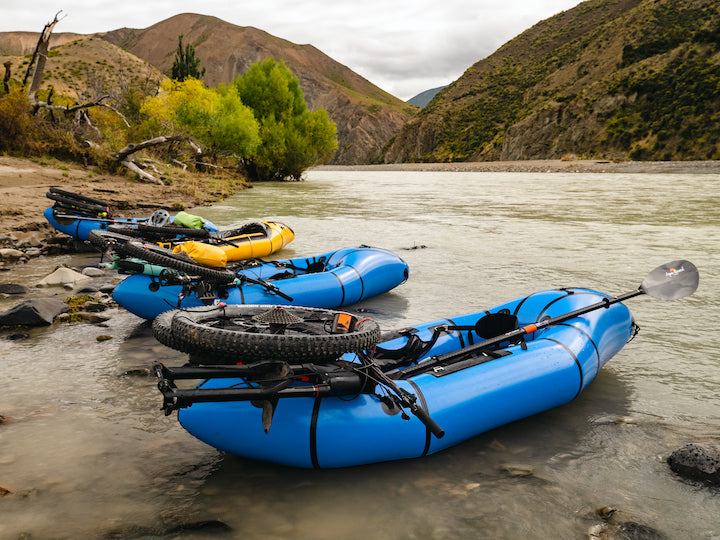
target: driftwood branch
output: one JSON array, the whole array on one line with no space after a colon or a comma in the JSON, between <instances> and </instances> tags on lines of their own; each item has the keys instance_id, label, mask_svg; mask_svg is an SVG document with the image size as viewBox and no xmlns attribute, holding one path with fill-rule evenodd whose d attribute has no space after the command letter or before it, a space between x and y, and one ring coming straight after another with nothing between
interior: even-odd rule
<instances>
[{"instance_id":1,"label":"driftwood branch","mask_svg":"<svg viewBox=\"0 0 720 540\"><path fill-rule=\"evenodd\" d=\"M159 185L164 185L164 183L159 179L148 173L138 166L134 161L130 160L123 160L119 162L127 168L138 175L141 179L158 184Z\"/></svg>"},{"instance_id":2,"label":"driftwood branch","mask_svg":"<svg viewBox=\"0 0 720 540\"><path fill-rule=\"evenodd\" d=\"M76 113L75 119L74 121L77 126L84 124L91 130L99 140L102 139L102 134L100 130L93 124L88 115L86 110L78 110Z\"/></svg>"},{"instance_id":3,"label":"driftwood branch","mask_svg":"<svg viewBox=\"0 0 720 540\"><path fill-rule=\"evenodd\" d=\"M202 154L202 150L195 142L188 138L183 136L160 136L138 143L128 144L128 146L111 155L116 159L124 166L139 175L141 179L159 184L164 185L162 181L141 168L136 162L128 158L133 154L141 150L152 147L182 141L188 143L198 156Z\"/></svg>"},{"instance_id":4,"label":"driftwood branch","mask_svg":"<svg viewBox=\"0 0 720 540\"><path fill-rule=\"evenodd\" d=\"M124 148L113 154L113 157L121 161L136 152L147 148L169 143L174 142L187 140L186 137L180 136L160 136L138 143L133 143L129 144Z\"/></svg>"}]
</instances>

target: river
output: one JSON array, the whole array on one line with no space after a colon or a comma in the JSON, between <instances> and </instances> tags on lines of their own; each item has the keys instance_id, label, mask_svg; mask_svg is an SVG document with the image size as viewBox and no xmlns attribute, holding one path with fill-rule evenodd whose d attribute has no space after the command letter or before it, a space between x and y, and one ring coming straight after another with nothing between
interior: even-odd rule
<instances>
[{"instance_id":1,"label":"river","mask_svg":"<svg viewBox=\"0 0 720 540\"><path fill-rule=\"evenodd\" d=\"M260 184L215 206L193 210L223 227L268 216L292 226L297 239L280 253L284 257L318 254L336 248L365 244L395 250L410 266L410 279L394 291L356 306L387 330L483 309L534 291L563 286L591 287L614 295L633 290L654 267L676 259L689 259L700 269L700 287L693 296L672 303L641 296L627 301L642 331L604 369L589 388L569 404L492 431L427 458L334 470L296 470L225 455L186 434L173 415L164 417L154 377L143 375L155 360L181 366L186 357L155 342L148 325L125 310L114 310L104 328L87 324L31 329L27 339L11 340L7 330L0 332L0 413L10 420L0 426L0 486L14 492L0 498L0 539L150 538L349 539L584 538L601 523L594 510L606 506L619 509L611 521L646 526L668 538L720 538L720 490L683 480L670 471L665 461L670 452L688 442L717 443L720 438L720 338L713 322L720 311L720 181L719 175L329 171L313 170L302 183ZM2 275L2 281L33 283L60 264L95 264L94 254L37 259ZM2 311L19 300L0 299ZM28 296L45 296L50 291L33 289Z\"/></svg>"}]
</instances>

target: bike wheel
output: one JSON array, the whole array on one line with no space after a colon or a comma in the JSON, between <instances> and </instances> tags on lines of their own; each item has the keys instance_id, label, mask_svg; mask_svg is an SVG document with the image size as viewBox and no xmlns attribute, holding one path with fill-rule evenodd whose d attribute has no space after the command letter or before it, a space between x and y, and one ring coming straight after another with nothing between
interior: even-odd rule
<instances>
[{"instance_id":1,"label":"bike wheel","mask_svg":"<svg viewBox=\"0 0 720 540\"><path fill-rule=\"evenodd\" d=\"M380 339L380 330L376 322L370 319L358 319L350 313L324 309L289 306L248 305L221 305L211 307L167 312L159 316L153 323L154 336L164 344L192 355L190 361L194 363L246 363L266 359L277 359L318 363L326 363L336 359L346 352L355 352L372 348Z\"/></svg>"}]
</instances>

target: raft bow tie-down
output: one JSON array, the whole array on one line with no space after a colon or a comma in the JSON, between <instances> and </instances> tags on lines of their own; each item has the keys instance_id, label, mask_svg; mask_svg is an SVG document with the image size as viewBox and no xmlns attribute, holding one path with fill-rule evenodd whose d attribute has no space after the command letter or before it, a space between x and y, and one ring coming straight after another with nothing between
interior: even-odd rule
<instances>
[{"instance_id":1,"label":"raft bow tie-down","mask_svg":"<svg viewBox=\"0 0 720 540\"><path fill-rule=\"evenodd\" d=\"M190 364L182 367L155 366L166 415L177 409L179 422L193 436L221 450L244 457L298 467L333 468L424 456L445 449L493 428L568 403L593 381L601 367L633 337L637 328L624 301L641 294L672 301L693 294L700 280L696 267L688 261L673 261L650 272L637 289L615 297L587 289L575 288L542 291L507 302L489 310L431 322L398 332L380 342L380 332L376 322L339 311L288 306L218 306L166 312L153 322L154 334L162 343L190 354ZM176 380L203 379L192 389L177 388Z\"/></svg>"}]
</instances>

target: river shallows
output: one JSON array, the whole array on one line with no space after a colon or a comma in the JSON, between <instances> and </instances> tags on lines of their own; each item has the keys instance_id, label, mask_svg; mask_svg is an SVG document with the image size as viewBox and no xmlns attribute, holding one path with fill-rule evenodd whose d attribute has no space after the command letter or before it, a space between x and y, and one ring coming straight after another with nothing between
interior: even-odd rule
<instances>
[{"instance_id":1,"label":"river shallows","mask_svg":"<svg viewBox=\"0 0 720 540\"><path fill-rule=\"evenodd\" d=\"M716 175L646 175L311 171L305 183L259 185L214 207L195 211L224 227L268 216L289 224L297 238L281 255L287 258L346 246L365 244L394 250L410 264L410 280L393 292L357 306L386 330L485 308L528 293L552 287L584 286L616 295L636 288L646 273L662 263L681 258L693 261L700 270L700 288L691 298L668 303L642 296L627 302L642 332L609 363L589 389L568 405L485 434L452 449L425 459L319 472L276 467L221 454L186 434L173 416L163 417L154 378L124 374L160 360L170 365L182 365L184 356L155 342L148 325L127 312L117 311L106 328L84 325L31 330L29 340L0 340L0 414L12 419L0 427L0 485L15 492L0 499L0 538L17 539L25 532L35 538L153 538L182 524L217 519L232 528L228 538L356 539L581 538L600 521L593 510L604 505L619 508L615 518L652 527L670 538L711 538L720 536L720 493L676 478L664 461L670 452L688 441L715 442L720 438L720 338L713 326L720 308L720 178ZM38 261L3 275L3 281L35 280L60 264L89 264L87 255ZM205 531L186 532L182 538L226 537ZM4 310L18 299L4 299L0 305ZM100 334L113 336L109 341L95 341Z\"/></svg>"}]
</instances>

